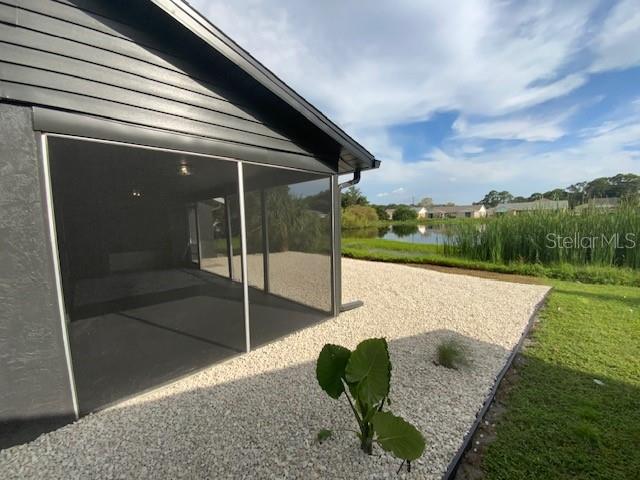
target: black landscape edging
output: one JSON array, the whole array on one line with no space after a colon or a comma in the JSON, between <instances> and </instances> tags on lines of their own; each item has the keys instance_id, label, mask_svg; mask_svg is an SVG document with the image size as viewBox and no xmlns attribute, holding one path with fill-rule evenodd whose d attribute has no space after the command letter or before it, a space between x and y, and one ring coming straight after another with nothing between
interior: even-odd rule
<instances>
[{"instance_id":1,"label":"black landscape edging","mask_svg":"<svg viewBox=\"0 0 640 480\"><path fill-rule=\"evenodd\" d=\"M481 409L476 413L476 418L470 429L465 436L462 444L454 456L441 480L452 480L455 476L467 450L470 448L472 440L477 430L495 398L499 387L504 377L511 367L515 358L520 351L525 340L527 338L540 310L546 303L551 289L549 289L542 299L536 306L518 342L509 356L506 363L497 376L493 386Z\"/></svg>"}]
</instances>

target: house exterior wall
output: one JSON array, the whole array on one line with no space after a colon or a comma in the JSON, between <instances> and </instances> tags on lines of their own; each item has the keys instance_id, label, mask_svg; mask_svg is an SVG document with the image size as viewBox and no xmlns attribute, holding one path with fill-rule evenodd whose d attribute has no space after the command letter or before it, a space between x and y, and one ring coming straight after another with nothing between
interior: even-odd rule
<instances>
[{"instance_id":1,"label":"house exterior wall","mask_svg":"<svg viewBox=\"0 0 640 480\"><path fill-rule=\"evenodd\" d=\"M333 174L334 211L334 255L333 262L335 314L340 310L340 193L337 189L337 172L341 148L333 139L300 120L300 116L246 79L226 60L176 26L170 17L146 2L90 0L25 0L0 4L0 195L2 222L0 244L0 297L4 305L0 314L0 423L35 421L45 429L47 424L64 423L75 415L56 286L48 223L38 143L39 132L51 132L196 152ZM133 15L135 8L146 9L143 15Z\"/></svg>"},{"instance_id":2,"label":"house exterior wall","mask_svg":"<svg viewBox=\"0 0 640 480\"><path fill-rule=\"evenodd\" d=\"M425 219L427 214L427 210L423 207L422 208L416 209L417 217L419 219Z\"/></svg>"},{"instance_id":3,"label":"house exterior wall","mask_svg":"<svg viewBox=\"0 0 640 480\"><path fill-rule=\"evenodd\" d=\"M483 218L487 216L487 211L483 204L483 206L481 206L481 208L473 212L473 217L476 218Z\"/></svg>"},{"instance_id":4,"label":"house exterior wall","mask_svg":"<svg viewBox=\"0 0 640 480\"><path fill-rule=\"evenodd\" d=\"M32 129L31 108L0 104L0 211L0 298L2 305L0 312L0 418L1 428L11 430L13 424L34 421L40 426L62 423L74 417L74 413L55 283L46 209L43 203L42 175L37 144L37 135Z\"/></svg>"},{"instance_id":5,"label":"house exterior wall","mask_svg":"<svg viewBox=\"0 0 640 480\"><path fill-rule=\"evenodd\" d=\"M452 205L454 206L429 207L425 211L425 217L428 218L481 218L486 216L486 209L483 207L470 209L469 207Z\"/></svg>"}]
</instances>

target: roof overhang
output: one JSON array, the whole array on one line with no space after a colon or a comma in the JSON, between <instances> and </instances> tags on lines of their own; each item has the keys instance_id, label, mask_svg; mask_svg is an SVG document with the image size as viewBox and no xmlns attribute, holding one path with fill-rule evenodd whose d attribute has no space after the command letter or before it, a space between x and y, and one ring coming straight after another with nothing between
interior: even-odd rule
<instances>
[{"instance_id":1,"label":"roof overhang","mask_svg":"<svg viewBox=\"0 0 640 480\"><path fill-rule=\"evenodd\" d=\"M255 80L289 105L314 125L342 146L339 164L339 173L348 173L357 169L364 170L380 167L380 162L372 154L286 84L273 73L188 4L181 0L149 0L163 10L182 25L240 68Z\"/></svg>"}]
</instances>

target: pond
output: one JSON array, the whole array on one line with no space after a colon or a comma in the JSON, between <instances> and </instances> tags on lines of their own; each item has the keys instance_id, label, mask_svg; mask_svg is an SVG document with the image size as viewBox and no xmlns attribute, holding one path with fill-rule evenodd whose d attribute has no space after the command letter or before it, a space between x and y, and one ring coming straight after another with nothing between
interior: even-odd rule
<instances>
[{"instance_id":1,"label":"pond","mask_svg":"<svg viewBox=\"0 0 640 480\"><path fill-rule=\"evenodd\" d=\"M441 245L447 243L449 236L444 225L437 224L431 225L393 225L386 227L372 227L343 230L343 236L353 238L376 238L400 241L409 243L428 244L437 244Z\"/></svg>"}]
</instances>

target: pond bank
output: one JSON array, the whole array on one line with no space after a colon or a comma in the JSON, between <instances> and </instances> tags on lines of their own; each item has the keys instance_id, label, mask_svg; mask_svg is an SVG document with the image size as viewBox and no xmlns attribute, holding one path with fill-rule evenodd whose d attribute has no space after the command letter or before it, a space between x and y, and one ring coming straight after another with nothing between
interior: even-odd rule
<instances>
[{"instance_id":1,"label":"pond bank","mask_svg":"<svg viewBox=\"0 0 640 480\"><path fill-rule=\"evenodd\" d=\"M537 263L512 262L507 264L484 261L474 260L445 253L443 246L430 244L414 244L396 241L366 238L342 238L342 253L345 257L367 260L397 263L409 263L435 265L508 274L512 274L580 282L594 284L608 284L634 286L640 286L640 271L628 268L587 265L577 266L566 263L551 265L544 265Z\"/></svg>"}]
</instances>

